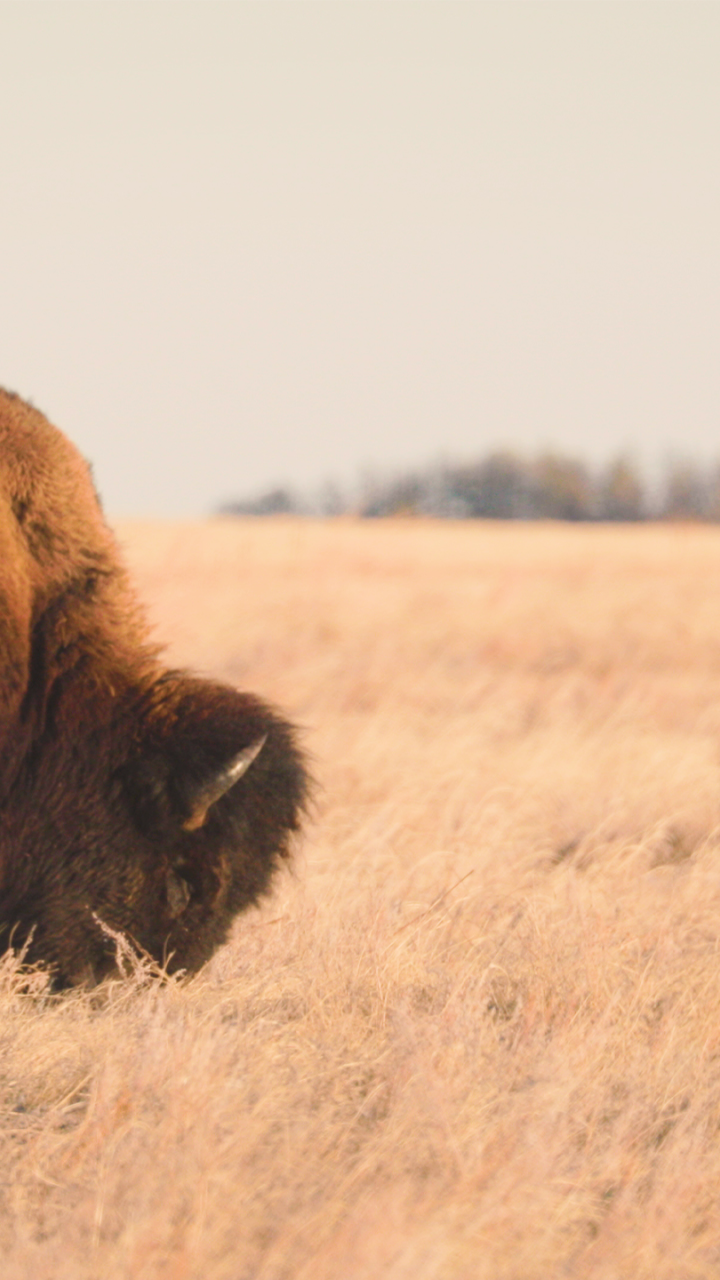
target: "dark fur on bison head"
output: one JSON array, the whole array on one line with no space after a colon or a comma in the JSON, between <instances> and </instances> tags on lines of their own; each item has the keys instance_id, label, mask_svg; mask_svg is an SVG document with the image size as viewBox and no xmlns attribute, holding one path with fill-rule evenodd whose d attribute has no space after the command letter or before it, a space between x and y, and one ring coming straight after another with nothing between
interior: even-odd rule
<instances>
[{"instance_id":1,"label":"dark fur on bison head","mask_svg":"<svg viewBox=\"0 0 720 1280\"><path fill-rule=\"evenodd\" d=\"M292 726L257 697L185 672L166 670L152 644L98 502L87 465L68 440L39 413L12 394L0 391L0 946L24 948L27 961L48 963L58 986L99 981L116 967L113 931L123 933L169 971L196 971L225 939L235 916L265 893L300 824L309 782Z\"/></svg>"}]
</instances>

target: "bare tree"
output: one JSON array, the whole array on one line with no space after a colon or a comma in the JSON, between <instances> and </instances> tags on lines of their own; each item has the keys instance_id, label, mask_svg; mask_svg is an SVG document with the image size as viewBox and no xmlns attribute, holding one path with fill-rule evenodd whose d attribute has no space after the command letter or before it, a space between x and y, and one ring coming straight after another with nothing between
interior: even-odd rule
<instances>
[{"instance_id":1,"label":"bare tree","mask_svg":"<svg viewBox=\"0 0 720 1280\"><path fill-rule=\"evenodd\" d=\"M645 499L643 486L634 463L627 455L620 455L610 463L606 470L601 474L598 486L597 507L597 514L600 519L612 521L637 521L642 519L645 511Z\"/></svg>"}]
</instances>

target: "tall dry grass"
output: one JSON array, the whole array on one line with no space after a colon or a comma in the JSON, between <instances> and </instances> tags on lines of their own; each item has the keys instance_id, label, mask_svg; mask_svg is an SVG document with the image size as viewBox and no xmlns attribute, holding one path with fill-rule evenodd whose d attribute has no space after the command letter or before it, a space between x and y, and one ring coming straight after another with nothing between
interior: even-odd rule
<instances>
[{"instance_id":1,"label":"tall dry grass","mask_svg":"<svg viewBox=\"0 0 720 1280\"><path fill-rule=\"evenodd\" d=\"M231 944L193 982L159 982L142 969L97 991L48 997L41 974L25 982L7 959L0 975L1 1280L548 1280L679 1280L720 1275L720 533L712 528L628 528L277 521L123 527L128 559L173 658L271 696L303 724L320 786L314 822L296 866L262 910L240 918Z\"/></svg>"}]
</instances>

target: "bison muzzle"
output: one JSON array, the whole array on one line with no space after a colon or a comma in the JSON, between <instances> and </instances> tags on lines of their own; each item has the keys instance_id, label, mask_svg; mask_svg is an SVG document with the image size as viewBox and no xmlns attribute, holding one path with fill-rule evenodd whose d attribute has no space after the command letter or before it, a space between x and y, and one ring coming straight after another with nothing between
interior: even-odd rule
<instances>
[{"instance_id":1,"label":"bison muzzle","mask_svg":"<svg viewBox=\"0 0 720 1280\"><path fill-rule=\"evenodd\" d=\"M46 962L58 987L98 981L116 969L114 933L120 933L169 971L195 972L227 937L234 916L264 895L300 824L309 785L293 727L260 699L226 685L165 667L150 638L100 506L87 464L61 432L17 396L0 390L0 948L22 949L28 963Z\"/></svg>"}]
</instances>

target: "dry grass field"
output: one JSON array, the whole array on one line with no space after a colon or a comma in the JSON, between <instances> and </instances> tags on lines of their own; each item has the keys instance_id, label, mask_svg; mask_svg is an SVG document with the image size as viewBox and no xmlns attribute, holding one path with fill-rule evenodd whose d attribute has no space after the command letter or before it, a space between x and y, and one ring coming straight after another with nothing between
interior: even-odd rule
<instances>
[{"instance_id":1,"label":"dry grass field","mask_svg":"<svg viewBox=\"0 0 720 1280\"><path fill-rule=\"evenodd\" d=\"M3 1280L679 1280L720 1276L720 528L276 520L126 526L119 530L134 574L172 658L269 696L302 725L319 784L313 819L296 863L264 907L239 919L231 942L193 982L159 981L128 959L129 977L94 991L48 996L40 974L23 981L7 958L0 969L0 1274Z\"/></svg>"}]
</instances>

